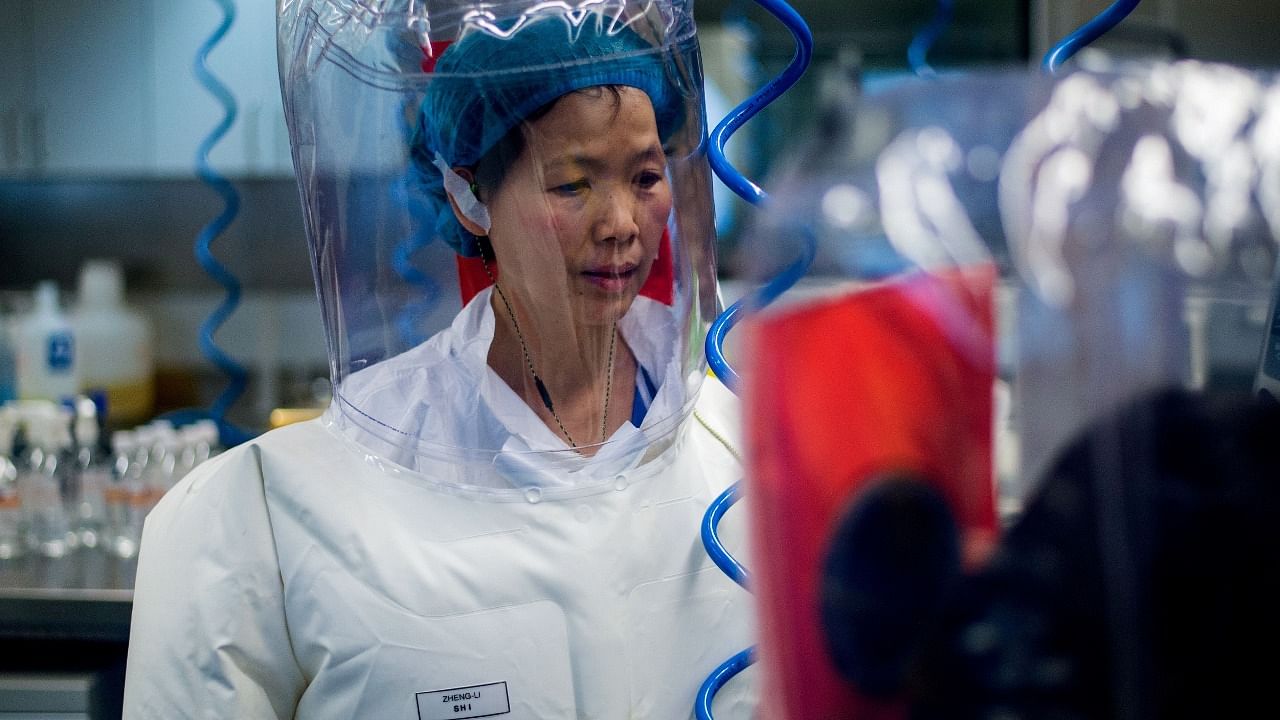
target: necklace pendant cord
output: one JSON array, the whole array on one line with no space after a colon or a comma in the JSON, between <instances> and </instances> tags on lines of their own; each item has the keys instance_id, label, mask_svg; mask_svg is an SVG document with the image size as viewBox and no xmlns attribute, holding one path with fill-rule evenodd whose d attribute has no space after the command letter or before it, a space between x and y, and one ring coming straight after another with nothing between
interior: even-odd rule
<instances>
[{"instance_id":1,"label":"necklace pendant cord","mask_svg":"<svg viewBox=\"0 0 1280 720\"><path fill-rule=\"evenodd\" d=\"M512 307L489 267L488 260L483 260L482 265L508 313L520 344L525 363L531 375L542 402L555 421L572 449L578 448L555 409L548 389L536 371ZM610 338L601 430L601 443L607 440L608 417L614 366L614 356L617 333L617 320L612 325Z\"/></svg>"}]
</instances>

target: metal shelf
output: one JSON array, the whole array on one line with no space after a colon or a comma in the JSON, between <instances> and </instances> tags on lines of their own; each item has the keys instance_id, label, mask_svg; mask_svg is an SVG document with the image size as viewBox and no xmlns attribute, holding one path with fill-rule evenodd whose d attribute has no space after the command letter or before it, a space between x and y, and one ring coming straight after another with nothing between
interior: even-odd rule
<instances>
[{"instance_id":1,"label":"metal shelf","mask_svg":"<svg viewBox=\"0 0 1280 720\"><path fill-rule=\"evenodd\" d=\"M55 559L31 556L0 562L0 638L59 638L126 642L128 637L137 564L135 559L124 560L108 555L100 550L81 549L63 558Z\"/></svg>"}]
</instances>

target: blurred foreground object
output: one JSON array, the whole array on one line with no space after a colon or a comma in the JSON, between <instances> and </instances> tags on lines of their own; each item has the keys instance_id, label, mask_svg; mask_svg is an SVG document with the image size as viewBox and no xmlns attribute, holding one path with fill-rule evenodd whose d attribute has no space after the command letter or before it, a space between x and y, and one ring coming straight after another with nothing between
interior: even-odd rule
<instances>
[{"instance_id":1,"label":"blurred foreground object","mask_svg":"<svg viewBox=\"0 0 1280 720\"><path fill-rule=\"evenodd\" d=\"M1226 397L1171 389L1154 392L1091 426L1060 454L1040 489L988 565L970 575L937 574L934 585L946 588L933 615L917 615L930 628L899 680L917 718L979 718L998 710L1028 718L1156 718L1248 717L1275 703L1267 683L1273 666L1263 660L1280 641L1280 622L1273 610L1280 581L1280 537L1274 529L1280 517L1280 446L1280 406L1266 406L1244 395Z\"/></svg>"},{"instance_id":2,"label":"blurred foreground object","mask_svg":"<svg viewBox=\"0 0 1280 720\"><path fill-rule=\"evenodd\" d=\"M1244 561L1246 548L1273 557L1275 541L1260 537L1276 520L1277 457L1260 438L1276 436L1276 411L1254 407L1248 393L1265 328L1257 323L1232 329L1230 342L1249 348L1243 383L1215 368L1217 321L1224 311L1267 313L1280 224L1280 82L1221 65L1179 64L1095 68L1055 78L1019 73L979 74L910 83L876 96L831 92L818 131L773 184L776 203L747 239L750 276L765 278L817 243L809 284L752 320L746 391L754 545L773 550L755 562L770 718L988 717L1201 717L1257 695L1259 670L1231 664L1278 638L1257 597L1271 597L1275 574ZM997 540L996 508L1013 530Z\"/></svg>"}]
</instances>

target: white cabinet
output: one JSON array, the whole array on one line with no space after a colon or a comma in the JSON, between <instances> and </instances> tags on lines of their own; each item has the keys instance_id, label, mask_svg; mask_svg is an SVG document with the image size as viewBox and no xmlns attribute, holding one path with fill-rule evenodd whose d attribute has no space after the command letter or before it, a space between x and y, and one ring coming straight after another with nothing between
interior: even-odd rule
<instances>
[{"instance_id":1,"label":"white cabinet","mask_svg":"<svg viewBox=\"0 0 1280 720\"><path fill-rule=\"evenodd\" d=\"M192 176L200 143L223 119L224 109L193 72L198 49L223 21L221 8L211 0L5 0L0 7L0 176L26 178ZM242 0L230 30L212 50L207 63L212 73L229 89L239 108L235 122L209 154L214 170L229 176L282 176L292 172L275 67L274 3L267 0Z\"/></svg>"},{"instance_id":2,"label":"white cabinet","mask_svg":"<svg viewBox=\"0 0 1280 720\"><path fill-rule=\"evenodd\" d=\"M209 161L216 171L230 175L287 175L292 171L278 78L275 45L275 3L268 0L242 0L236 6L236 16L230 29L208 55L207 66L214 76L229 89L238 107L234 124L210 152ZM202 86L193 72L197 51L222 22L222 10L210 0L179 2L152 0L155 26L155 61L153 70L156 126L157 170L164 174L191 173L200 143L224 118L224 109L217 99Z\"/></svg>"},{"instance_id":3,"label":"white cabinet","mask_svg":"<svg viewBox=\"0 0 1280 720\"><path fill-rule=\"evenodd\" d=\"M30 58L29 44L32 12L27 3L0 2L0 173L8 174L30 165L32 159L30 155L34 146L32 116L28 101L34 90L29 64Z\"/></svg>"},{"instance_id":4,"label":"white cabinet","mask_svg":"<svg viewBox=\"0 0 1280 720\"><path fill-rule=\"evenodd\" d=\"M35 141L35 169L54 176L70 175L137 174L145 172L155 158L148 139L152 121L147 109L153 104L145 72L150 39L145 0L113 0L109 2L85 2L81 0L39 0L34 6L30 45L34 90L30 104L38 131Z\"/></svg>"}]
</instances>

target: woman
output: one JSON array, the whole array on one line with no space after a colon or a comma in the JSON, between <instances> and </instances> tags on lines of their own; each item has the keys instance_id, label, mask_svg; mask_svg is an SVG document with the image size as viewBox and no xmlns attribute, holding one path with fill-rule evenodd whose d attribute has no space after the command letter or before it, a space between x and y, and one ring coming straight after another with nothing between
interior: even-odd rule
<instances>
[{"instance_id":1,"label":"woman","mask_svg":"<svg viewBox=\"0 0 1280 720\"><path fill-rule=\"evenodd\" d=\"M428 33L418 2L359 22L333 22L333 4L285 3L281 24L283 87L333 367L335 400L323 420L278 429L203 466L167 495L148 520L139 566L126 690L127 717L689 717L698 683L721 661L751 642L750 598L709 563L697 537L701 513L740 470L724 435L734 419L728 393L708 382L697 350L714 278L695 41L687 14L621 5L603 13L544 10L500 21L473 15L434 14ZM444 329L422 342L409 341L402 329L426 324L416 296L384 260L407 240L426 235L443 239L462 254L463 284L486 284ZM747 717L751 706L749 682L734 681L717 702L717 717ZM404 62L406 36L423 52L422 71L387 73ZM398 131L411 107L412 142ZM451 35L447 50L431 33Z\"/></svg>"},{"instance_id":2,"label":"woman","mask_svg":"<svg viewBox=\"0 0 1280 720\"><path fill-rule=\"evenodd\" d=\"M512 132L516 138L532 140L510 167L487 172L493 179L476 189L492 220L492 228L477 223L452 204L463 228L488 242L476 239L487 270L502 257L503 279L489 299L498 318L487 360L490 367L567 443L604 441L634 414L635 390L654 387L652 378L638 386L641 370L630 344L618 335L618 324L631 307L653 265L672 204L664 157L649 97L639 88L611 85L573 91L553 101L538 118ZM528 234L554 238L561 253L528 253L517 247ZM583 346L610 348L604 359L568 351ZM458 175L475 177L474 169L458 168ZM532 357L538 357L544 372L539 377ZM562 312L537 313L532 309L550 307ZM550 399L560 398L558 413Z\"/></svg>"}]
</instances>

